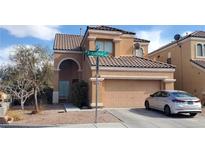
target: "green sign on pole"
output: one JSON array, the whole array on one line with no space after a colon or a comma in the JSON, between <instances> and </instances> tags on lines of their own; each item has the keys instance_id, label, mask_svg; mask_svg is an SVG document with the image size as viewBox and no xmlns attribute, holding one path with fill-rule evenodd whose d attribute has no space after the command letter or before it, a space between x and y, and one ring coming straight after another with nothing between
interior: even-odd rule
<instances>
[{"instance_id":1,"label":"green sign on pole","mask_svg":"<svg viewBox=\"0 0 205 154\"><path fill-rule=\"evenodd\" d=\"M108 52L104 51L95 51L89 50L84 53L88 56L98 57L96 56L101 57L106 57L110 54Z\"/></svg>"},{"instance_id":2,"label":"green sign on pole","mask_svg":"<svg viewBox=\"0 0 205 154\"><path fill-rule=\"evenodd\" d=\"M96 57L96 106L95 119L95 123L97 123L98 115L97 110L98 112L98 89L99 79L98 81L99 73L99 57L106 57L110 54L108 52L104 51L99 51L99 49L100 48L96 47L96 50L87 50L85 53L85 55L90 56Z\"/></svg>"}]
</instances>

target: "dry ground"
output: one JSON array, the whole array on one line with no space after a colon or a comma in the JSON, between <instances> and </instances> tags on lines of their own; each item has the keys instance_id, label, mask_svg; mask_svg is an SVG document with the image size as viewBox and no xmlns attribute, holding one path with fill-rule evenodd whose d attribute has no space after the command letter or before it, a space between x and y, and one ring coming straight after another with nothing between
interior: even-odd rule
<instances>
[{"instance_id":1,"label":"dry ground","mask_svg":"<svg viewBox=\"0 0 205 154\"><path fill-rule=\"evenodd\" d=\"M41 125L46 125L65 124L80 124L93 123L94 121L95 114L94 110L88 110L74 111L64 112L64 108L62 104L58 105L44 105L42 108L41 112L37 114L31 114L32 108L27 106L24 112L18 107L13 107L9 110L8 115L14 117L14 118L19 121L14 121L13 124L22 124ZM101 123L119 122L120 121L107 111L105 110L99 110L98 113L98 122Z\"/></svg>"}]
</instances>

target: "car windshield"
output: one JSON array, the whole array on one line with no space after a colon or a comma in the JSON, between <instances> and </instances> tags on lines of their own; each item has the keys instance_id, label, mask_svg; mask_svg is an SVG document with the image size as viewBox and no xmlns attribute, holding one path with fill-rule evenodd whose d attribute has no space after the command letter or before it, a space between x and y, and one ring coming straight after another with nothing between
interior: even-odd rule
<instances>
[{"instance_id":1,"label":"car windshield","mask_svg":"<svg viewBox=\"0 0 205 154\"><path fill-rule=\"evenodd\" d=\"M174 92L171 94L175 97L194 97L194 96L188 93L184 92Z\"/></svg>"}]
</instances>

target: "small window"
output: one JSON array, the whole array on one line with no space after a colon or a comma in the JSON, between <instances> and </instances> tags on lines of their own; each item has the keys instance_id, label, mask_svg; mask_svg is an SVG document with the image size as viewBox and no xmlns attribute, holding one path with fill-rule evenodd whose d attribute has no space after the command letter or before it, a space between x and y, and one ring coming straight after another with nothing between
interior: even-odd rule
<instances>
[{"instance_id":1,"label":"small window","mask_svg":"<svg viewBox=\"0 0 205 154\"><path fill-rule=\"evenodd\" d=\"M171 58L167 58L167 63L170 64L171 64Z\"/></svg>"},{"instance_id":2,"label":"small window","mask_svg":"<svg viewBox=\"0 0 205 154\"><path fill-rule=\"evenodd\" d=\"M203 49L204 49L203 52L203 56L205 56L205 43Z\"/></svg>"},{"instance_id":3,"label":"small window","mask_svg":"<svg viewBox=\"0 0 205 154\"><path fill-rule=\"evenodd\" d=\"M106 51L110 53L114 52L113 51L113 42L111 41L104 40L100 41L102 40L97 40L96 43L96 45L99 49L100 50Z\"/></svg>"},{"instance_id":4,"label":"small window","mask_svg":"<svg viewBox=\"0 0 205 154\"><path fill-rule=\"evenodd\" d=\"M197 48L196 55L200 57L203 56L203 48L201 44L197 44Z\"/></svg>"},{"instance_id":5,"label":"small window","mask_svg":"<svg viewBox=\"0 0 205 154\"><path fill-rule=\"evenodd\" d=\"M136 53L135 56L140 57L144 57L144 53L142 48L138 48L140 49L136 49Z\"/></svg>"}]
</instances>

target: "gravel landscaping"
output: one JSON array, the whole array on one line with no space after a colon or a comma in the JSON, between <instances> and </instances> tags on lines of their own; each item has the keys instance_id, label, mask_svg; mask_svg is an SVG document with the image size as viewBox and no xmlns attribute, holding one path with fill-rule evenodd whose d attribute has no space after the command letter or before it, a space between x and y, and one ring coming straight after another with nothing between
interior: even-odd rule
<instances>
[{"instance_id":1,"label":"gravel landscaping","mask_svg":"<svg viewBox=\"0 0 205 154\"><path fill-rule=\"evenodd\" d=\"M36 114L31 114L31 110L27 108L23 113L20 109L14 108L12 108L7 114L16 117L21 117L16 119L19 121L14 121L12 124L41 125L47 125L66 124L83 124L92 123L94 122L95 112L94 110L86 110L74 111L64 112L64 110L63 105L46 105L48 106L43 106L43 110L40 113ZM119 122L119 120L111 114L108 111L99 109L98 112L98 122L101 123L112 123Z\"/></svg>"}]
</instances>

